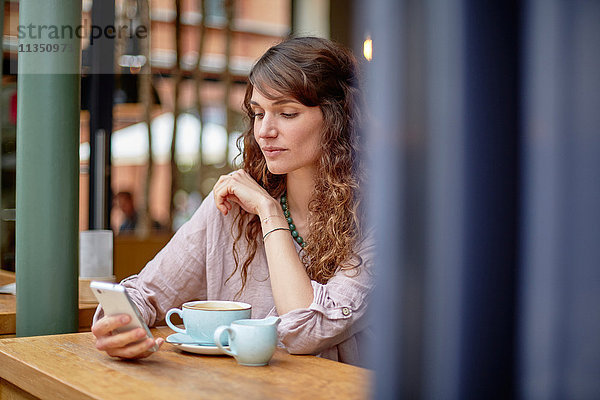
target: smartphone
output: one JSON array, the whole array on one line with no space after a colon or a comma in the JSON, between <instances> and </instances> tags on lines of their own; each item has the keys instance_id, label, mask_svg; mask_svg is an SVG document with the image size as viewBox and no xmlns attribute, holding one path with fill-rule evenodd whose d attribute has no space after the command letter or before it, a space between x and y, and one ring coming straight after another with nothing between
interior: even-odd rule
<instances>
[{"instance_id":1,"label":"smartphone","mask_svg":"<svg viewBox=\"0 0 600 400\"><path fill-rule=\"evenodd\" d=\"M105 282L93 281L90 284L90 288L101 305L106 316L121 314L125 314L129 315L131 319L128 324L119 328L115 329L115 332L121 333L137 328L143 328L148 338L154 339L148 327L142 318L137 308L128 295L124 286L117 284ZM159 347L155 344L149 351L157 351ZM145 340L146 338L140 340Z\"/></svg>"}]
</instances>

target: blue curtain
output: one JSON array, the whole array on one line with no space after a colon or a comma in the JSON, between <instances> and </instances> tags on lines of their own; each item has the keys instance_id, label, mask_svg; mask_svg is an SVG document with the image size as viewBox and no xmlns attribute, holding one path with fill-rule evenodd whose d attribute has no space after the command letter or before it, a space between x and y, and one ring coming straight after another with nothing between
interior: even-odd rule
<instances>
[{"instance_id":1,"label":"blue curtain","mask_svg":"<svg viewBox=\"0 0 600 400\"><path fill-rule=\"evenodd\" d=\"M366 66L366 90L370 124L366 131L369 152L370 180L366 192L378 240L377 285L371 304L375 339L371 351L371 365L376 371L374 398L479 399L600 399L600 0L544 0L489 2L473 0L377 0L361 3L357 17L358 40L367 32L373 39L373 61Z\"/></svg>"}]
</instances>

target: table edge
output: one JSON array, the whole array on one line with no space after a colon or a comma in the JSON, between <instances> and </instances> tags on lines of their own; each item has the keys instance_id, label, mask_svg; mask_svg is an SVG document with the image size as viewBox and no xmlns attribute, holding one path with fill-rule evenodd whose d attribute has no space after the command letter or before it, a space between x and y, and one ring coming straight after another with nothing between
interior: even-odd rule
<instances>
[{"instance_id":1,"label":"table edge","mask_svg":"<svg viewBox=\"0 0 600 400\"><path fill-rule=\"evenodd\" d=\"M0 363L4 367L0 369L0 378L7 381L13 385L28 393L41 399L52 398L94 400L97 398L79 390L68 383L44 373L35 367L27 363L17 359L11 355L2 351L2 343L0 340ZM45 385L40 385L40 380L45 382ZM48 393L51 393L50 398Z\"/></svg>"}]
</instances>

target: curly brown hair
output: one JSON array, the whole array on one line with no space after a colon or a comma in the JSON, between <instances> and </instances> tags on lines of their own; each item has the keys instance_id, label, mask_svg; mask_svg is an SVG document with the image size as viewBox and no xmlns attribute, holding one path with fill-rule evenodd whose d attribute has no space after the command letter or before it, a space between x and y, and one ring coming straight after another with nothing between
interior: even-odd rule
<instances>
[{"instance_id":1,"label":"curly brown hair","mask_svg":"<svg viewBox=\"0 0 600 400\"><path fill-rule=\"evenodd\" d=\"M363 175L358 152L359 92L356 60L350 51L329 40L313 37L294 37L286 40L270 48L256 63L250 73L243 106L249 120L247 128L237 142L242 156L242 166L273 198L279 198L286 192L286 175L274 175L268 170L266 161L254 137L254 113L249 105L254 88L270 99L283 95L291 97L306 106L320 106L323 115L322 150L318 165L314 191L309 202L309 234L306 238L307 245L301 250L303 263L307 266L307 273L311 280L324 284L340 269L357 269L362 262L354 249L361 236L360 220L363 212L359 195L359 188ZM241 267L242 291L246 283L249 266L253 260L262 237L259 217L240 210L231 229L234 237L233 251L235 266L234 275L240 266L238 243L243 234L248 244L246 257Z\"/></svg>"}]
</instances>

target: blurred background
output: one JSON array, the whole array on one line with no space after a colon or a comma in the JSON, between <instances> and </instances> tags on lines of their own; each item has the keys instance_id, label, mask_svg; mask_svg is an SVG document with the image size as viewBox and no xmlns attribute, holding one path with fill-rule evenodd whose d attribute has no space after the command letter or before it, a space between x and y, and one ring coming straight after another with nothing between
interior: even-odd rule
<instances>
[{"instance_id":1,"label":"blurred background","mask_svg":"<svg viewBox=\"0 0 600 400\"><path fill-rule=\"evenodd\" d=\"M118 0L114 2L96 2L85 0L83 4L82 25L89 30L92 24L106 26L104 14L112 14L112 26L128 26L132 31L146 26L149 32L144 39L128 33L114 41L112 58L106 57L101 68L113 69L115 74L102 82L113 87L113 91L98 87L92 74L93 50L88 36L82 40L79 229L100 228L94 225L94 213L104 213L101 224L118 231L126 216L112 197L120 192L129 192L142 221L144 217L151 218L164 234L175 230L207 194L219 175L230 171L236 153L235 140L241 128L241 103L247 74L253 62L269 47L290 33L292 24L292 1L230 1ZM15 214L15 154L16 94L18 2L6 1L4 33L4 105L2 204L3 214ZM109 133L106 143L108 185L105 195L104 210L94 210L93 166L89 165L97 149L89 130L99 126ZM2 226L2 266L14 265L14 225L5 216ZM110 106L110 114L102 111ZM139 230L148 227L130 226Z\"/></svg>"},{"instance_id":2,"label":"blurred background","mask_svg":"<svg viewBox=\"0 0 600 400\"><path fill-rule=\"evenodd\" d=\"M541 0L490 2L467 0L143 0L83 1L82 26L129 25L131 32L148 27L146 37L129 36L116 40L83 38L81 55L78 230L111 229L115 232L114 267L117 280L138 271L196 209L220 175L236 167L236 139L243 127L241 104L249 67L266 49L290 34L310 34L332 38L352 48L361 64L369 122L363 133L369 168L365 194L377 236L377 287L372 300L373 345L368 351L375 374L374 398L481 399L600 399L600 55L600 2L595 0ZM15 220L18 22L20 1L4 1L3 45L0 257L3 269L15 269Z\"/></svg>"},{"instance_id":3,"label":"blurred background","mask_svg":"<svg viewBox=\"0 0 600 400\"><path fill-rule=\"evenodd\" d=\"M293 33L333 37L350 46L351 16L344 1L240 0L132 0L100 1L84 0L82 4L79 161L79 230L112 229L115 233L115 259L117 280L136 272L169 240L172 235L193 213L219 177L236 168L235 157L240 153L235 143L244 125L241 107L247 75L254 61L270 47ZM15 271L16 147L17 94L19 39L19 1L4 1L2 173L1 187L0 256L3 269ZM102 29L111 26L123 34L109 39L105 33L95 36L95 27ZM22 33L32 34L21 24Z\"/></svg>"}]
</instances>

